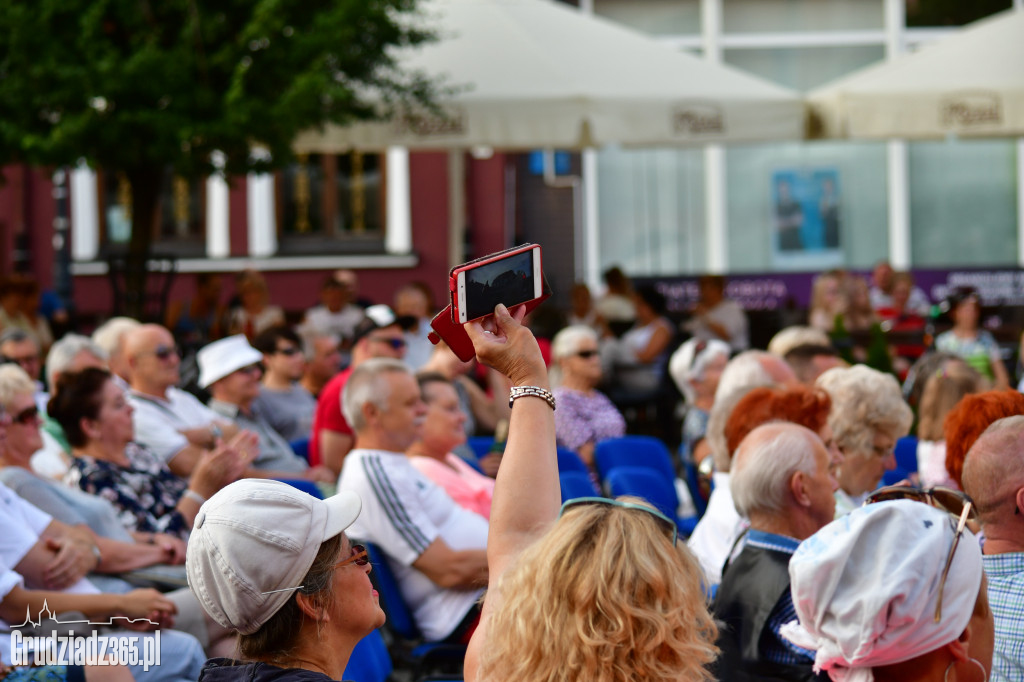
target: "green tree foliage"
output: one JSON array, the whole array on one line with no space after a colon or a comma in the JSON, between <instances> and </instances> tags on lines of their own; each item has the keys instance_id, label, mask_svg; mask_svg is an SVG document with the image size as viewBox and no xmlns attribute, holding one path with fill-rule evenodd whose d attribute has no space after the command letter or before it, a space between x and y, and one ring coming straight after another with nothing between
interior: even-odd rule
<instances>
[{"instance_id":1,"label":"green tree foliage","mask_svg":"<svg viewBox=\"0 0 1024 682\"><path fill-rule=\"evenodd\" d=\"M322 125L372 118L383 113L373 102L431 104L434 85L421 75L401 73L394 60L394 50L431 39L429 33L417 28L415 0L6 0L0 4L0 163L18 161L38 165L76 164L81 158L93 166L126 174L133 192L133 234L129 253L142 258L148 253L161 175L168 164L186 179L214 173L213 151L223 152L227 175L278 168L292 160L290 145L298 132ZM270 155L252 155L255 147L264 148Z\"/></svg>"}]
</instances>

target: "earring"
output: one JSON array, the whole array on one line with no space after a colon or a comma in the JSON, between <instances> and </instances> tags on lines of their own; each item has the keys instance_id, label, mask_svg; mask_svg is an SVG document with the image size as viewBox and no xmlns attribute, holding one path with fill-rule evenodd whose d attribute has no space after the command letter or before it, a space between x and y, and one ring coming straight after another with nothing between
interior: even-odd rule
<instances>
[{"instance_id":1,"label":"earring","mask_svg":"<svg viewBox=\"0 0 1024 682\"><path fill-rule=\"evenodd\" d=\"M976 659L969 656L968 661L977 667L981 672L981 682L985 682L988 678L988 676L983 665ZM948 682L948 676L950 671L956 663L955 659L948 664L944 674L944 682Z\"/></svg>"}]
</instances>

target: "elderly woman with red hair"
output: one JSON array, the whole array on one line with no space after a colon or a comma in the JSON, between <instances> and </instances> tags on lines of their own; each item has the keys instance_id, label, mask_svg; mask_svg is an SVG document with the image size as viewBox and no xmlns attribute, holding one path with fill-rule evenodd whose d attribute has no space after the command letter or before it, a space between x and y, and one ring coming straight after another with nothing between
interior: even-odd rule
<instances>
[{"instance_id":1,"label":"elderly woman with red hair","mask_svg":"<svg viewBox=\"0 0 1024 682\"><path fill-rule=\"evenodd\" d=\"M836 468L843 458L835 443L828 422L832 401L823 390L800 386L786 388L764 387L751 390L734 407L726 424L725 435L729 452L733 454L743 438L760 425L775 421L793 422L809 429L820 436L831 458L832 466ZM708 505L707 511L695 530L688 544L700 561L710 584L720 583L723 565L744 527L744 523L734 506L729 485L716 485Z\"/></svg>"},{"instance_id":2,"label":"elderly woman with red hair","mask_svg":"<svg viewBox=\"0 0 1024 682\"><path fill-rule=\"evenodd\" d=\"M966 396L949 412L944 423L944 431L946 446L946 468L950 477L958 486L962 487L961 477L966 454L983 432L994 422L1009 416L1024 415L1024 394L1012 389L989 391Z\"/></svg>"}]
</instances>

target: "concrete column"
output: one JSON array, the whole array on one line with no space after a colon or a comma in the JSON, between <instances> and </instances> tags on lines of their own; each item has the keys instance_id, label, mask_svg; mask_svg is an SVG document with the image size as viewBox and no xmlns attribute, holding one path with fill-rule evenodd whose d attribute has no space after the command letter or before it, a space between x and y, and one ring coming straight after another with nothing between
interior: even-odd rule
<instances>
[{"instance_id":1,"label":"concrete column","mask_svg":"<svg viewBox=\"0 0 1024 682\"><path fill-rule=\"evenodd\" d=\"M212 160L218 171L206 179L206 254L208 258L224 258L230 256L229 197L229 187L223 175L223 169L225 161L224 153L218 151L213 153Z\"/></svg>"},{"instance_id":2,"label":"concrete column","mask_svg":"<svg viewBox=\"0 0 1024 682\"><path fill-rule=\"evenodd\" d=\"M386 154L386 205L387 209L385 243L385 251L390 254L409 254L412 250L411 204L410 197L409 150L403 147L390 147Z\"/></svg>"}]
</instances>

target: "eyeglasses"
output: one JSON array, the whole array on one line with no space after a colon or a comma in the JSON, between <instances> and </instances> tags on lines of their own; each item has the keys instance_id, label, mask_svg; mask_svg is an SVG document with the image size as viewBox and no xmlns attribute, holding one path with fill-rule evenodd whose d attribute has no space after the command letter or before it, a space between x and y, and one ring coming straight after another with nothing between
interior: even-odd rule
<instances>
[{"instance_id":1,"label":"eyeglasses","mask_svg":"<svg viewBox=\"0 0 1024 682\"><path fill-rule=\"evenodd\" d=\"M261 364L256 363L242 368L236 371L246 374L255 374L263 372L263 368Z\"/></svg>"},{"instance_id":2,"label":"eyeglasses","mask_svg":"<svg viewBox=\"0 0 1024 682\"><path fill-rule=\"evenodd\" d=\"M399 350L405 347L406 343L405 339L399 338L393 338L371 337L370 340L390 346L394 350Z\"/></svg>"},{"instance_id":3,"label":"eyeglasses","mask_svg":"<svg viewBox=\"0 0 1024 682\"><path fill-rule=\"evenodd\" d=\"M589 359L599 355L599 350L581 350L583 351L578 351L574 354L577 356L584 359Z\"/></svg>"},{"instance_id":4,"label":"eyeglasses","mask_svg":"<svg viewBox=\"0 0 1024 682\"><path fill-rule=\"evenodd\" d=\"M568 500L561 506L559 517L563 516L568 509L575 506L597 504L614 506L622 508L642 511L653 516L668 533L673 545L676 546L678 538L677 526L675 522L656 509L644 505L598 497L581 497Z\"/></svg>"},{"instance_id":5,"label":"eyeglasses","mask_svg":"<svg viewBox=\"0 0 1024 682\"><path fill-rule=\"evenodd\" d=\"M37 423L39 416L39 411L37 406L31 406L11 417L11 422L23 425L29 425Z\"/></svg>"},{"instance_id":6,"label":"eyeglasses","mask_svg":"<svg viewBox=\"0 0 1024 682\"><path fill-rule=\"evenodd\" d=\"M959 517L954 529L954 537L941 575L934 619L935 623L940 622L943 593L955 552L968 520L976 518L977 513L971 498L962 492L942 487L923 489L906 486L887 486L879 489L867 497L865 504L901 499L907 499L925 503Z\"/></svg>"},{"instance_id":7,"label":"eyeglasses","mask_svg":"<svg viewBox=\"0 0 1024 682\"><path fill-rule=\"evenodd\" d=\"M358 566L365 566L370 563L369 556L366 547L360 544L353 544L351 547L351 555L347 558L335 564L332 569L340 568L353 563ZM294 590L304 589L305 585L296 586L263 592L260 594L265 595Z\"/></svg>"},{"instance_id":8,"label":"eyeglasses","mask_svg":"<svg viewBox=\"0 0 1024 682\"><path fill-rule=\"evenodd\" d=\"M275 351L276 354L284 355L290 357L295 355L299 353L300 349L295 346L292 346L284 348L277 348Z\"/></svg>"}]
</instances>

